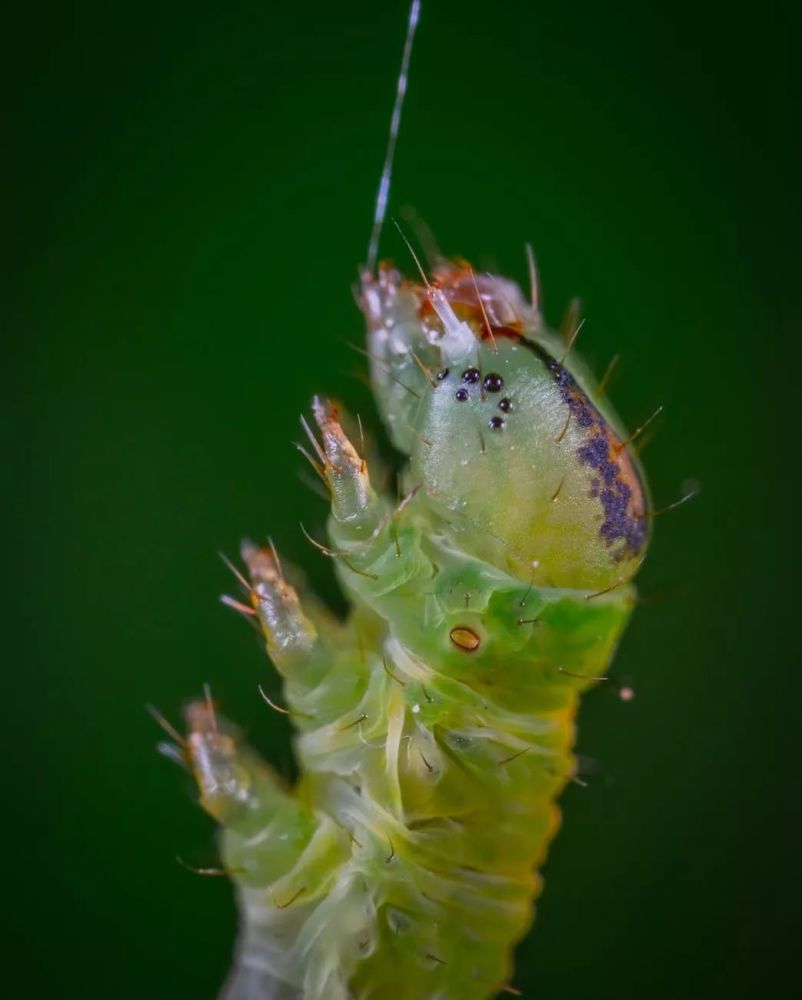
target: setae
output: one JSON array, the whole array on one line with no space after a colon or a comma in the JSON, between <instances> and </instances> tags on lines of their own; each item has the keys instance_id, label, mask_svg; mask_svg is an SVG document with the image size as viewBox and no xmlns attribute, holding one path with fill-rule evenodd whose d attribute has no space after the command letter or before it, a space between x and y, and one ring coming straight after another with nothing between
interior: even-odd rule
<instances>
[{"instance_id":1,"label":"setae","mask_svg":"<svg viewBox=\"0 0 802 1000\"><path fill-rule=\"evenodd\" d=\"M352 608L346 622L336 621L288 583L273 547L243 546L248 608L264 634L269 655L284 680L286 703L295 723L301 779L288 790L206 699L188 706L186 754L197 780L202 805L222 826L221 854L237 888L242 922L238 955L225 992L233 1000L373 998L479 1000L506 988L513 947L529 926L540 883L536 871L559 824L555 799L576 770L572 751L577 700L606 671L633 605L632 577L646 554L649 518L646 488L625 434L596 383L573 351L575 321L563 339L546 328L539 311L534 277L531 302L504 277L475 274L467 263L441 260L420 282L406 279L389 262L376 266L376 250L399 115L395 117L360 301L367 326L371 377L379 410L394 445L406 457L398 499L375 489L364 453L348 436L333 402L314 399L313 462L329 489L331 509L326 546ZM414 2L396 108L399 112L417 7Z\"/></svg>"}]
</instances>

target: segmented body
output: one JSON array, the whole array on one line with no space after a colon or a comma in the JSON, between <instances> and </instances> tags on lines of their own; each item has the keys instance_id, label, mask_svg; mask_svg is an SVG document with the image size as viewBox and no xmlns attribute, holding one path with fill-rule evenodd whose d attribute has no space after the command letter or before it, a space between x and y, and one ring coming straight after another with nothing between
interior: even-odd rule
<instances>
[{"instance_id":1,"label":"segmented body","mask_svg":"<svg viewBox=\"0 0 802 1000\"><path fill-rule=\"evenodd\" d=\"M205 808L223 825L222 855L238 889L242 926L237 960L227 988L230 998L270 997L477 1000L495 995L510 979L512 949L531 923L540 865L559 821L554 799L574 773L574 720L579 694L605 672L632 607L631 577L642 559L647 539L646 497L638 467L611 413L581 365L510 281L474 274L467 265L442 263L431 286L406 281L388 264L362 276L362 296L377 403L396 447L408 457L399 500L375 493L365 461L345 434L333 404L315 400L320 469L332 497L327 546L353 610L344 624L331 620L289 586L271 549L244 547L251 600L273 660L284 679L286 703L299 732L295 747L303 778L288 791L204 702L191 705L189 749Z\"/></svg>"}]
</instances>

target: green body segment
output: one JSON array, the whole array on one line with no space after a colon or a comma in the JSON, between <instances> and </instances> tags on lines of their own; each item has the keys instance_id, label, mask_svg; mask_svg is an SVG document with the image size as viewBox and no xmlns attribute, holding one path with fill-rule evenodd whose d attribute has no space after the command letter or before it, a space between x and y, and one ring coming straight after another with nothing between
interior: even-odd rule
<instances>
[{"instance_id":1,"label":"green body segment","mask_svg":"<svg viewBox=\"0 0 802 1000\"><path fill-rule=\"evenodd\" d=\"M315 401L323 470L333 499L328 545L353 611L345 624L320 619L286 582L271 551L246 546L252 601L272 658L285 681L286 704L299 731L295 747L303 778L292 792L285 789L206 705L191 707L189 749L204 805L223 826L222 854L238 890L242 921L239 951L226 994L235 1000L375 998L469 1000L492 997L511 979L511 952L530 924L540 883L537 871L559 822L555 798L574 774L574 719L579 695L606 671L634 602L628 576L641 556L633 519L646 501L633 489L639 475L602 405L591 402L579 375L554 361L551 336L531 337L532 349L518 335L476 336L472 353L455 367L446 349L433 343L419 312L426 293L398 284L391 299L392 316L366 301L379 402L396 443L411 455L400 503L374 493L365 464L345 435L333 406ZM617 489L618 506L602 494ZM379 280L365 291L381 293ZM502 397L510 407L492 410Z\"/></svg>"}]
</instances>

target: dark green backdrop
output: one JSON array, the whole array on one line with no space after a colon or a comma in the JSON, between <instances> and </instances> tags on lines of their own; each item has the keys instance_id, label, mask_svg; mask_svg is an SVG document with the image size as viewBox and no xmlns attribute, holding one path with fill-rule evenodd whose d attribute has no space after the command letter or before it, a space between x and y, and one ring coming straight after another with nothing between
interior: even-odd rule
<instances>
[{"instance_id":1,"label":"dark green backdrop","mask_svg":"<svg viewBox=\"0 0 802 1000\"><path fill-rule=\"evenodd\" d=\"M6 975L24 977L13 996L210 998L226 969L235 923L228 884L191 875L174 861L215 864L213 829L194 804L188 779L153 751L159 734L142 707L152 700L171 718L207 679L223 707L283 770L291 767L287 727L259 701L256 682L277 686L250 630L215 601L232 584L215 551L235 552L241 534L272 535L330 599L337 600L328 564L304 542L298 524L319 527L325 507L299 479L298 415L316 389L342 395L371 422L375 418L348 342L362 337L350 287L365 247L405 22L405 3L43 3L5 23L5 183L4 356L10 417L5 494L13 502L4 542L12 614L4 631L2 799L9 844L3 857ZM765 0L746 9L703 2L500 3L430 0L424 11L397 164L393 206L416 205L447 250L525 278L523 243L533 240L541 263L547 316L556 323L569 297L581 293L588 318L581 346L600 372L615 351L624 356L612 395L631 425L664 402L666 420L644 454L658 506L673 501L695 479L701 497L659 520L640 607L615 669L638 693L624 705L611 686L589 697L581 715L580 752L589 759L590 787L568 789L535 931L522 947L515 981L526 997L672 998L791 996L778 977L797 966L799 689L792 595L799 571L795 523L799 517L796 349L797 211L791 4ZM392 229L384 240L385 253L406 258Z\"/></svg>"}]
</instances>

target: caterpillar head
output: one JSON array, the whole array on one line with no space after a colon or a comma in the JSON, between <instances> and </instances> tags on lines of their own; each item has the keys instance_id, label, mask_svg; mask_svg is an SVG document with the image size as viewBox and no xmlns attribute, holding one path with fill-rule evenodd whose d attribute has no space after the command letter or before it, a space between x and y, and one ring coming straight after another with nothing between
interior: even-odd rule
<instances>
[{"instance_id":1,"label":"caterpillar head","mask_svg":"<svg viewBox=\"0 0 802 1000\"><path fill-rule=\"evenodd\" d=\"M618 420L578 358L559 337L546 329L536 308L525 301L517 285L498 276L476 275L466 263L439 264L429 285L406 280L390 265L381 265L377 275L363 275L361 305L368 324L371 376L380 411L395 446L410 457L409 486L420 486L419 495L442 535L451 536L462 548L525 580L546 586L602 589L629 578L642 560L649 536L645 482Z\"/></svg>"}]
</instances>

